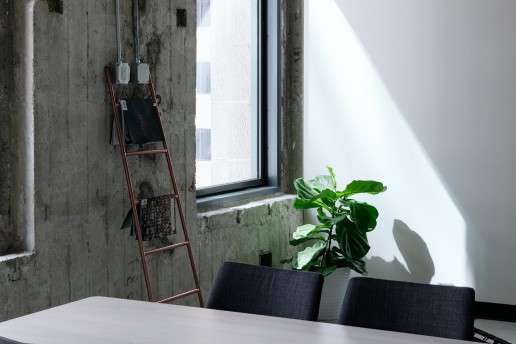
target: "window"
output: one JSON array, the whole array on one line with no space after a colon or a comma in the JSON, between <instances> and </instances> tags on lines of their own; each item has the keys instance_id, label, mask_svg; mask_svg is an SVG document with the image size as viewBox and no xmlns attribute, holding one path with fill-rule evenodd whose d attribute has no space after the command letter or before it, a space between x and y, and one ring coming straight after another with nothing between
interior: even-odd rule
<instances>
[{"instance_id":1,"label":"window","mask_svg":"<svg viewBox=\"0 0 516 344\"><path fill-rule=\"evenodd\" d=\"M196 70L196 94L211 94L211 83L210 62L198 62Z\"/></svg>"},{"instance_id":2,"label":"window","mask_svg":"<svg viewBox=\"0 0 516 344\"><path fill-rule=\"evenodd\" d=\"M197 26L210 26L210 10L209 12L210 4L211 0L197 0Z\"/></svg>"},{"instance_id":3,"label":"window","mask_svg":"<svg viewBox=\"0 0 516 344\"><path fill-rule=\"evenodd\" d=\"M277 91L278 74L277 1L241 0L197 0L197 31L196 142L198 146L196 150L196 171L197 195L201 197L260 187L277 187L278 164L277 159L278 126Z\"/></svg>"},{"instance_id":4,"label":"window","mask_svg":"<svg viewBox=\"0 0 516 344\"><path fill-rule=\"evenodd\" d=\"M204 128L197 128L196 131L196 161L206 161L211 160L211 130Z\"/></svg>"}]
</instances>

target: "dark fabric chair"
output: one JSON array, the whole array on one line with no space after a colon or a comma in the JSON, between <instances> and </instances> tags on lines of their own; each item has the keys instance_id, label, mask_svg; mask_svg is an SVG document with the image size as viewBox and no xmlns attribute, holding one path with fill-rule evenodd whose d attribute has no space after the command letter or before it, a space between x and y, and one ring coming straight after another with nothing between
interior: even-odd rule
<instances>
[{"instance_id":1,"label":"dark fabric chair","mask_svg":"<svg viewBox=\"0 0 516 344\"><path fill-rule=\"evenodd\" d=\"M474 304L475 294L472 288L402 282L360 277L350 279L338 321L339 324L376 329L425 335L455 339L472 340L474 328Z\"/></svg>"},{"instance_id":2,"label":"dark fabric chair","mask_svg":"<svg viewBox=\"0 0 516 344\"><path fill-rule=\"evenodd\" d=\"M3 337L0 337L0 344L22 344L24 343L20 342Z\"/></svg>"},{"instance_id":3,"label":"dark fabric chair","mask_svg":"<svg viewBox=\"0 0 516 344\"><path fill-rule=\"evenodd\" d=\"M324 278L320 273L281 269L230 262L226 262L221 266L206 303L207 308L246 313L315 321L317 319L323 282Z\"/></svg>"}]
</instances>

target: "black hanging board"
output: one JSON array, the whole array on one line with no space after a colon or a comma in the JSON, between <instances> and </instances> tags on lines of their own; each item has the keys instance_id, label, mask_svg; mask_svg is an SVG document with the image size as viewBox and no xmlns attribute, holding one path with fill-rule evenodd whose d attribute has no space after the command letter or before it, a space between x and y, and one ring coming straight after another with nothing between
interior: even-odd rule
<instances>
[{"instance_id":1,"label":"black hanging board","mask_svg":"<svg viewBox=\"0 0 516 344\"><path fill-rule=\"evenodd\" d=\"M122 122L122 129L124 133L126 144L142 144L156 142L162 142L164 139L164 135L154 110L153 101L150 99L120 99L120 106L119 111ZM118 139L112 139L113 144L118 144ZM113 138L117 135L113 131Z\"/></svg>"}]
</instances>

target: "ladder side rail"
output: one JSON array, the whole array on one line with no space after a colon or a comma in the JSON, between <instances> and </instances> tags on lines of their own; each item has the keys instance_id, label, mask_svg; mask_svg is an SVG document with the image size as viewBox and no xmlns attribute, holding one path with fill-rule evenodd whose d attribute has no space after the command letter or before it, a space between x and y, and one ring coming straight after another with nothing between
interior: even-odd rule
<instances>
[{"instance_id":1,"label":"ladder side rail","mask_svg":"<svg viewBox=\"0 0 516 344\"><path fill-rule=\"evenodd\" d=\"M129 195L133 217L133 220L135 224L141 261L145 282L146 284L148 300L152 303L153 299L152 293L146 259L143 243L141 230L135 197L132 185L126 154L125 144L121 126L118 114L117 104L110 73L109 67L105 67L105 73L109 91L113 113L115 118L115 122L123 163Z\"/></svg>"},{"instance_id":2,"label":"ladder side rail","mask_svg":"<svg viewBox=\"0 0 516 344\"><path fill-rule=\"evenodd\" d=\"M190 240L182 207L181 201L179 195L177 184L174 171L172 165L166 137L164 135L163 144L163 148L167 150L167 153L165 154L170 175L174 192L178 197L176 197L176 202L185 239L185 241L189 243L187 246L188 253L192 272L196 288L199 290L197 294L199 299L200 307L204 307L204 303L200 287L200 283L195 264ZM157 99L153 82L151 77L149 80L149 86L152 98L154 105L155 112L158 119L159 124L163 133L164 133L163 127L160 114L158 107Z\"/></svg>"}]
</instances>

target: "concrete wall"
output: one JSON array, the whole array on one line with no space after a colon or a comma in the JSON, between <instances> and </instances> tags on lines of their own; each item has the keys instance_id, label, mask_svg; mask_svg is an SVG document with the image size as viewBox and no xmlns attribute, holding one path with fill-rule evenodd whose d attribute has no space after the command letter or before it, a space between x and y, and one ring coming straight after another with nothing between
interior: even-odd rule
<instances>
[{"instance_id":1,"label":"concrete wall","mask_svg":"<svg viewBox=\"0 0 516 344\"><path fill-rule=\"evenodd\" d=\"M5 196L0 205L0 254L4 254L12 248L7 243L13 239L11 236L11 229L9 217L11 165L11 151L10 146L11 132L9 104L10 94L10 85L12 85L11 56L12 47L10 25L10 13L9 2L3 1L0 6L0 41L3 47L0 52L0 72L3 76L0 79L0 174L0 194Z\"/></svg>"},{"instance_id":2,"label":"concrete wall","mask_svg":"<svg viewBox=\"0 0 516 344\"><path fill-rule=\"evenodd\" d=\"M259 257L261 253L271 252L272 256L272 266L282 266L279 260L291 257L292 249L288 244L293 232L302 222L302 213L292 207L294 196L286 195L273 198L201 213L199 214L197 226L200 232L200 255L199 262L204 290L208 290L221 264L225 261L232 261L247 262L253 264L259 264Z\"/></svg>"},{"instance_id":3,"label":"concrete wall","mask_svg":"<svg viewBox=\"0 0 516 344\"><path fill-rule=\"evenodd\" d=\"M34 175L33 94L33 51L32 47L33 35L32 25L33 5L30 1L20 1L18 2L4 2L2 6L2 37L4 45L2 51L2 95L1 116L2 128L1 150L2 166L0 170L0 190L4 192L0 215L0 255L11 254L32 250L34 242Z\"/></svg>"},{"instance_id":4,"label":"concrete wall","mask_svg":"<svg viewBox=\"0 0 516 344\"><path fill-rule=\"evenodd\" d=\"M281 186L283 191L287 193L295 193L293 181L302 175L303 169L303 126L304 110L303 106L304 100L304 6L304 0L294 0L290 1L282 1L282 33L281 48L282 74L282 86L281 106L283 116L281 125L282 131L282 136L280 157L281 167Z\"/></svg>"},{"instance_id":5,"label":"concrete wall","mask_svg":"<svg viewBox=\"0 0 516 344\"><path fill-rule=\"evenodd\" d=\"M326 0L316 3L306 1L306 86L305 146L305 175L309 177L323 172L326 164L333 165L341 184L360 178L381 180L389 186L387 193L366 199L378 207L380 214L379 226L370 236L372 249L368 257L368 266L372 276L436 283L474 286L479 301L516 304L516 278L510 267L516 263L513 246L516 236L513 212L516 206L514 199L516 164L514 135L516 100L516 70L513 62L516 57L516 3L504 1L424 1L396 0L387 2Z\"/></svg>"},{"instance_id":6,"label":"concrete wall","mask_svg":"<svg viewBox=\"0 0 516 344\"><path fill-rule=\"evenodd\" d=\"M32 10L34 15L27 28L35 34L30 45L13 44L12 56L22 56L32 49L34 54L33 65L20 67L29 77L19 79L9 90L16 90L32 99L24 99L25 107L16 107L9 116L16 121L6 127L5 107L1 109L2 130L13 129L12 140L24 139L17 149L27 150L27 137L33 140L33 159L28 151L10 171L13 175L22 170L27 177L16 179L11 188L22 188L24 192L17 207L16 226L34 234L34 250L28 244L28 253L22 256L4 256L0 262L0 321L92 295L104 295L123 298L146 299L136 241L121 226L129 205L119 150L110 145L111 115L103 68L116 58L114 0L62 1L10 0L3 2L0 31L2 38L13 31L4 29L6 20L20 17L29 18ZM275 265L287 255L289 234L301 221L301 214L291 208L292 197L272 198L266 201L205 213L198 217L195 194L195 2L190 0L156 1L140 1L140 49L144 61L150 63L157 91L162 98L161 111L167 138L172 149L173 163L205 297L220 263L228 259L257 263L260 251L272 251ZM164 254L150 259L149 264L156 297L165 297L194 287L185 251L178 250L171 254ZM156 158L145 157L140 159L132 158L131 168L136 193L142 197L164 193L170 190L164 162ZM132 62L131 1L120 1L122 5L123 57L126 62ZM188 23L186 28L177 28L175 14L179 7L187 10ZM300 164L284 153L285 169ZM196 297L188 297L178 303L197 305ZM130 87L124 92L130 95L145 92L140 89ZM181 234L168 237L165 243L181 241ZM24 209L29 220L31 204L33 208L33 222L22 218ZM35 112L20 124L18 115L31 114L30 108ZM283 25L289 28L290 16L284 13ZM17 72L15 58L7 69ZM180 234L179 220L175 213L176 226ZM10 172L2 170L2 181ZM7 190L10 184L2 183L2 190ZM287 182L284 171L281 180ZM289 126L290 118L282 125ZM33 176L27 170L31 165ZM13 43L24 41L16 38Z\"/></svg>"}]
</instances>

